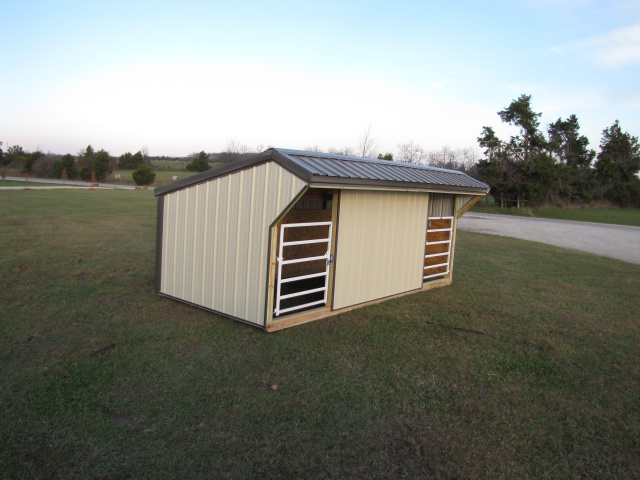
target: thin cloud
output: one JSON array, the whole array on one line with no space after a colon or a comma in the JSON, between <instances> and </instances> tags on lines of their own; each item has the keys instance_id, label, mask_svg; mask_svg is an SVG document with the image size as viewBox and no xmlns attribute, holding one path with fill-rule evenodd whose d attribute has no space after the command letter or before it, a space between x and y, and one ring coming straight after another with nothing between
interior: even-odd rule
<instances>
[{"instance_id":1,"label":"thin cloud","mask_svg":"<svg viewBox=\"0 0 640 480\"><path fill-rule=\"evenodd\" d=\"M555 49L556 52L561 53L576 51L581 53L589 58L595 63L604 67L616 67L640 63L640 24L634 25L617 29L602 35L596 36L575 44L566 48Z\"/></svg>"}]
</instances>

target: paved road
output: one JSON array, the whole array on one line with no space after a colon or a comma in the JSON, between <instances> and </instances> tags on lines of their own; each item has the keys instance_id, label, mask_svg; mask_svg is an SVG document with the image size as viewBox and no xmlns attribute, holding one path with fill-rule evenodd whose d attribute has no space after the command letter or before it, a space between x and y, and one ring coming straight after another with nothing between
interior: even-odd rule
<instances>
[{"instance_id":1,"label":"paved road","mask_svg":"<svg viewBox=\"0 0 640 480\"><path fill-rule=\"evenodd\" d=\"M457 225L460 229L489 234L511 237L545 243L564 248L576 250L613 258L640 265L640 227L635 227L606 224L522 217L467 212L460 219Z\"/></svg>"},{"instance_id":2,"label":"paved road","mask_svg":"<svg viewBox=\"0 0 640 480\"><path fill-rule=\"evenodd\" d=\"M45 179L30 178L27 182L38 182L54 184L66 185L70 185L90 187L92 186L91 182L65 180ZM127 189L134 190L136 186L129 185L115 184L99 183L99 187L114 188ZM21 177L6 177L7 180L21 181L25 181L25 178ZM154 190L150 186L149 190Z\"/></svg>"}]
</instances>

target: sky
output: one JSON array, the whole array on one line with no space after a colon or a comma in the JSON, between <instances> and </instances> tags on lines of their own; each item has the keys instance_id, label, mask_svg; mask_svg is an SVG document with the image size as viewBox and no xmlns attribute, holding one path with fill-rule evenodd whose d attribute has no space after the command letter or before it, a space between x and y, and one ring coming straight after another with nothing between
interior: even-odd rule
<instances>
[{"instance_id":1,"label":"sky","mask_svg":"<svg viewBox=\"0 0 640 480\"><path fill-rule=\"evenodd\" d=\"M151 156L184 156L196 151L219 152L232 141L254 150L272 147L302 149L314 145L323 150L355 147L368 127L379 152L397 152L399 143L416 142L428 150L475 147L483 126L492 126L504 140L518 131L501 123L497 113L523 94L531 95L533 111L541 112L541 127L575 113L593 149L599 146L602 130L619 120L623 130L640 137L640 1L592 0L387 1L365 0L315 1L119 1L100 2L76 1L0 0L0 141L32 151L76 154L89 144L116 156L146 148Z\"/></svg>"}]
</instances>

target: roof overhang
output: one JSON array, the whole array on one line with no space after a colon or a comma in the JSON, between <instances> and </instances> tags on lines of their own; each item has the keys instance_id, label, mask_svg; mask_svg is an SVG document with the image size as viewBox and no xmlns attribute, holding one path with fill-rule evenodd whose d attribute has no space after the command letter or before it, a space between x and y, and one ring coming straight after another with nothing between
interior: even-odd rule
<instances>
[{"instance_id":1,"label":"roof overhang","mask_svg":"<svg viewBox=\"0 0 640 480\"><path fill-rule=\"evenodd\" d=\"M349 188L367 190L389 190L427 192L436 192L472 195L487 195L489 187L473 179L478 186L458 185L451 185L439 183L425 183L413 181L403 181L353 177L336 175L320 175L294 160L292 155L305 155L311 158L326 158L346 162L362 162L386 166L389 163L370 159L362 159L340 155L335 155L279 149L269 149L267 151L202 172L155 189L153 194L160 196L250 168L272 161L278 164L305 182L312 187L321 188ZM429 171L461 175L471 179L463 173L439 168L429 168ZM400 168L405 166L394 164Z\"/></svg>"}]
</instances>

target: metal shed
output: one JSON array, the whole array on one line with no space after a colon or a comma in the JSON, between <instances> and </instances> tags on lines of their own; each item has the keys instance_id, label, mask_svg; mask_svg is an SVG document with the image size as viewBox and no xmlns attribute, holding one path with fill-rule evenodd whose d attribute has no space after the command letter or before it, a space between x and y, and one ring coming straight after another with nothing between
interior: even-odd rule
<instances>
[{"instance_id":1,"label":"metal shed","mask_svg":"<svg viewBox=\"0 0 640 480\"><path fill-rule=\"evenodd\" d=\"M331 154L270 148L263 153L192 176L156 189L157 210L156 289L159 293L272 331L329 316L371 303L450 284L452 280L457 219L489 190L488 186L461 172L418 165Z\"/></svg>"}]
</instances>

